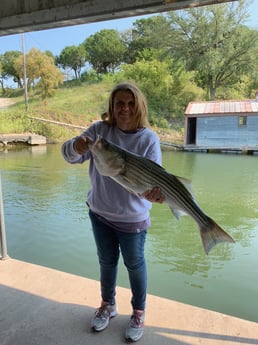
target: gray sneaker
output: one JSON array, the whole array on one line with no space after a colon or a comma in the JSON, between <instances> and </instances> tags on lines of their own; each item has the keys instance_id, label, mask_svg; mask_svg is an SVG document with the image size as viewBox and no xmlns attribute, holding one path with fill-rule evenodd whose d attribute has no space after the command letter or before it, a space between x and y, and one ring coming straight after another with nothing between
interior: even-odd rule
<instances>
[{"instance_id":1,"label":"gray sneaker","mask_svg":"<svg viewBox=\"0 0 258 345\"><path fill-rule=\"evenodd\" d=\"M142 311L134 310L130 320L129 326L127 328L125 332L125 336L126 340L132 341L135 342L139 340L142 336L144 332L144 319L145 315L144 311Z\"/></svg>"},{"instance_id":2,"label":"gray sneaker","mask_svg":"<svg viewBox=\"0 0 258 345\"><path fill-rule=\"evenodd\" d=\"M91 326L93 330L97 331L101 331L105 329L108 325L109 324L109 320L117 315L117 309L115 304L113 305L109 305L108 303L102 302L101 307L97 309L93 318L91 322Z\"/></svg>"}]
</instances>

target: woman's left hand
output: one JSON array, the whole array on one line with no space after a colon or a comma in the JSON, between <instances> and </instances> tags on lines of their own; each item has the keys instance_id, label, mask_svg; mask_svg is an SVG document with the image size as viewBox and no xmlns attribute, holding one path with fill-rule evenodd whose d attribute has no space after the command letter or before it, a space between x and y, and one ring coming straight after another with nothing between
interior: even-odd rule
<instances>
[{"instance_id":1,"label":"woman's left hand","mask_svg":"<svg viewBox=\"0 0 258 345\"><path fill-rule=\"evenodd\" d=\"M142 192L142 197L144 197L146 199L151 202L163 203L165 201L165 197L161 192L160 188L159 187L155 187L150 190L148 190L143 193Z\"/></svg>"}]
</instances>

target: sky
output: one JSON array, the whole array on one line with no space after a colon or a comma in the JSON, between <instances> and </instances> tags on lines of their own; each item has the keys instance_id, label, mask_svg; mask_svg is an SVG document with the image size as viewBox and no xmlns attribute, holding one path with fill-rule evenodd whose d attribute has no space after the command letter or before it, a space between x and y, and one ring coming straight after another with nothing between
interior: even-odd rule
<instances>
[{"instance_id":1,"label":"sky","mask_svg":"<svg viewBox=\"0 0 258 345\"><path fill-rule=\"evenodd\" d=\"M67 46L75 45L76 46L82 43L89 36L103 29L115 29L119 31L123 31L132 27L134 22L138 19L149 17L151 15L145 16L129 17L127 18L84 24L79 25L47 30L30 32L24 34L25 48L25 52L27 52L33 47L43 51L49 50L55 55L59 55L63 49ZM15 35L9 35L0 37L0 55L7 51L14 50L22 51L22 37L20 33ZM258 29L258 0L253 0L249 8L250 19L245 23L250 27Z\"/></svg>"},{"instance_id":2,"label":"sky","mask_svg":"<svg viewBox=\"0 0 258 345\"><path fill-rule=\"evenodd\" d=\"M115 29L119 31L123 31L132 27L134 22L138 19L150 17L150 14L145 16L139 16L120 19L116 19L109 21L104 21L93 23L83 24L54 29L43 30L41 31L27 32L24 34L25 46L25 52L29 51L32 47L40 49L42 51L50 50L55 55L59 55L63 49L67 46L75 45L76 46L82 43L89 36L103 29ZM10 50L22 50L22 42L21 34L16 35L0 36L0 54Z\"/></svg>"}]
</instances>

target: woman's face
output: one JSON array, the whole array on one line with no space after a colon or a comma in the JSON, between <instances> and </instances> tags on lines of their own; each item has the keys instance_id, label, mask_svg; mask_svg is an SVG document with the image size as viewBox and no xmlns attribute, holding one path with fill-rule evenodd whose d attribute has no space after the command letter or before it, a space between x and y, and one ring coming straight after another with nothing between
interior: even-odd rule
<instances>
[{"instance_id":1,"label":"woman's face","mask_svg":"<svg viewBox=\"0 0 258 345\"><path fill-rule=\"evenodd\" d=\"M117 127L121 129L122 130L132 130L136 129L135 126L135 102L134 97L131 92L127 91L117 91L114 97L114 108L113 110L116 123Z\"/></svg>"}]
</instances>

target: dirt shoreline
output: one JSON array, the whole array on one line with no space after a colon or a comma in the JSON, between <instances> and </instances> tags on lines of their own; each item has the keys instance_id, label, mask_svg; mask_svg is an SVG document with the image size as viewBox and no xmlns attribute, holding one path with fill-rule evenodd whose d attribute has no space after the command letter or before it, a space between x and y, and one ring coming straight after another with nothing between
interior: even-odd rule
<instances>
[{"instance_id":1,"label":"dirt shoreline","mask_svg":"<svg viewBox=\"0 0 258 345\"><path fill-rule=\"evenodd\" d=\"M8 98L0 98L0 109L6 108L15 103L12 99Z\"/></svg>"}]
</instances>

